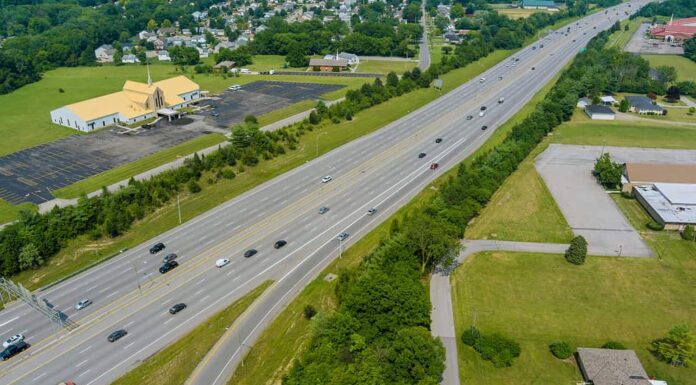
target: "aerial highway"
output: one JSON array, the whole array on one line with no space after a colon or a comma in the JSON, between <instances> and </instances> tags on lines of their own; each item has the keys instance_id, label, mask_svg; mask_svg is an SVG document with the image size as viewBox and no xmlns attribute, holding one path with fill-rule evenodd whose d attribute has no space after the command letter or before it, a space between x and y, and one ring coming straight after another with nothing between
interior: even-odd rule
<instances>
[{"instance_id":1,"label":"aerial highway","mask_svg":"<svg viewBox=\"0 0 696 385\"><path fill-rule=\"evenodd\" d=\"M439 175L477 149L497 127L515 113L569 61L590 38L647 1L620 4L605 13L601 11L570 25L572 31L565 37L565 27L546 36L485 72L479 77L377 131L331 151L153 239L49 289L35 293L80 325L73 331L58 330L24 304L12 304L0 313L0 339L22 332L32 347L0 366L0 384L54 384L68 379L80 384L108 384L158 350L171 343L211 315L235 301L268 278L276 282L198 371L192 381L202 384L224 384L244 350L292 297L343 249L378 224ZM165 274L158 273L164 254L177 253L179 266ZM118 328L128 330L128 335L112 343L106 337ZM189 306L175 315L168 314L168 308L181 301ZM154 255L147 250L156 242L163 242L167 248ZM82 310L74 309L76 302L86 297L94 302ZM216 259L229 258L228 265L216 268ZM259 252L248 259L242 255L251 248ZM288 241L284 247L275 250L274 243L279 240ZM341 231L350 234L342 242L335 239ZM324 206L330 209L322 215L317 211ZM330 175L333 180L323 183L321 178ZM376 208L375 215L366 215L370 208Z\"/></svg>"}]
</instances>

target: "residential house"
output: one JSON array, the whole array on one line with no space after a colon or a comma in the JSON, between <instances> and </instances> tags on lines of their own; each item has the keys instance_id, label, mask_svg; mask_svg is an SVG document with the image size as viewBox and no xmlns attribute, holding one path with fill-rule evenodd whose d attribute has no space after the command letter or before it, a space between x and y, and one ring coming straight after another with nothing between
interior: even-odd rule
<instances>
[{"instance_id":1,"label":"residential house","mask_svg":"<svg viewBox=\"0 0 696 385\"><path fill-rule=\"evenodd\" d=\"M159 38L153 41L153 43L154 49L160 51L158 50L163 50L165 47L165 43Z\"/></svg>"},{"instance_id":2,"label":"residential house","mask_svg":"<svg viewBox=\"0 0 696 385\"><path fill-rule=\"evenodd\" d=\"M113 56L116 51L111 44L104 44L93 51L95 55L97 63L112 63L114 60Z\"/></svg>"},{"instance_id":3,"label":"residential house","mask_svg":"<svg viewBox=\"0 0 696 385\"><path fill-rule=\"evenodd\" d=\"M217 44L214 48L214 53L219 53L220 50L224 48L232 50L237 48L238 46L235 42L223 41Z\"/></svg>"},{"instance_id":4,"label":"residential house","mask_svg":"<svg viewBox=\"0 0 696 385\"><path fill-rule=\"evenodd\" d=\"M629 111L634 112L641 114L663 114L663 108L658 105L654 104L652 100L646 96L642 95L636 96L626 96L625 98L629 105Z\"/></svg>"},{"instance_id":5,"label":"residential house","mask_svg":"<svg viewBox=\"0 0 696 385\"><path fill-rule=\"evenodd\" d=\"M437 6L437 12L439 16L445 17L449 18L450 10L449 6L445 5L442 4L442 3Z\"/></svg>"},{"instance_id":6,"label":"residential house","mask_svg":"<svg viewBox=\"0 0 696 385\"><path fill-rule=\"evenodd\" d=\"M127 54L122 56L121 62L125 64L131 64L138 63L140 62L136 55L132 54Z\"/></svg>"},{"instance_id":7,"label":"residential house","mask_svg":"<svg viewBox=\"0 0 696 385\"><path fill-rule=\"evenodd\" d=\"M236 67L236 63L233 61L222 61L218 63L212 68L219 70L223 70L228 71L231 69Z\"/></svg>"},{"instance_id":8,"label":"residential house","mask_svg":"<svg viewBox=\"0 0 696 385\"><path fill-rule=\"evenodd\" d=\"M167 50L161 50L157 52L157 59L160 61L171 61L171 58Z\"/></svg>"},{"instance_id":9,"label":"residential house","mask_svg":"<svg viewBox=\"0 0 696 385\"><path fill-rule=\"evenodd\" d=\"M191 15L195 20L199 21L206 18L208 15L207 11L196 11L191 14Z\"/></svg>"},{"instance_id":10,"label":"residential house","mask_svg":"<svg viewBox=\"0 0 696 385\"><path fill-rule=\"evenodd\" d=\"M455 32L446 32L443 36L443 37L448 43L453 44L460 44L462 40L462 38L460 34Z\"/></svg>"},{"instance_id":11,"label":"residential house","mask_svg":"<svg viewBox=\"0 0 696 385\"><path fill-rule=\"evenodd\" d=\"M585 113L593 120L615 120L615 112L609 107L605 105L594 105L590 104L585 107Z\"/></svg>"},{"instance_id":12,"label":"residential house","mask_svg":"<svg viewBox=\"0 0 696 385\"><path fill-rule=\"evenodd\" d=\"M336 59L342 59L347 60L348 64L348 65L353 66L357 65L361 62L358 56L354 54L345 52L340 52L336 57Z\"/></svg>"},{"instance_id":13,"label":"residential house","mask_svg":"<svg viewBox=\"0 0 696 385\"><path fill-rule=\"evenodd\" d=\"M165 37L174 36L176 33L176 29L173 27L169 27L165 28L159 28L157 31L157 35L161 37Z\"/></svg>"},{"instance_id":14,"label":"residential house","mask_svg":"<svg viewBox=\"0 0 696 385\"><path fill-rule=\"evenodd\" d=\"M605 106L612 106L618 104L618 101L612 96L610 95L600 96L600 103Z\"/></svg>"},{"instance_id":15,"label":"residential house","mask_svg":"<svg viewBox=\"0 0 696 385\"><path fill-rule=\"evenodd\" d=\"M335 59L331 60L327 59L310 59L309 67L314 71L329 72L340 72L346 70L348 67L348 61L344 59Z\"/></svg>"},{"instance_id":16,"label":"residential house","mask_svg":"<svg viewBox=\"0 0 696 385\"><path fill-rule=\"evenodd\" d=\"M576 105L579 108L586 108L587 105L591 104L588 97L583 97L579 99Z\"/></svg>"},{"instance_id":17,"label":"residential house","mask_svg":"<svg viewBox=\"0 0 696 385\"><path fill-rule=\"evenodd\" d=\"M651 385L650 379L641 364L636 354L633 350L621 350L590 348L577 348L577 362L581 373L586 383L597 385Z\"/></svg>"},{"instance_id":18,"label":"residential house","mask_svg":"<svg viewBox=\"0 0 696 385\"><path fill-rule=\"evenodd\" d=\"M151 37L157 37L157 34L153 32L145 30L139 32L138 35L139 40L146 40Z\"/></svg>"}]
</instances>

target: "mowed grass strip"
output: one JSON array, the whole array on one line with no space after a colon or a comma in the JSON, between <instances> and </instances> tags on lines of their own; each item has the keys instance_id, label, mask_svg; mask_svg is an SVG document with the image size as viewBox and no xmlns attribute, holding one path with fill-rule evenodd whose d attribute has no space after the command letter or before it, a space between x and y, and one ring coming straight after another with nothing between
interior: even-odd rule
<instances>
[{"instance_id":1,"label":"mowed grass strip","mask_svg":"<svg viewBox=\"0 0 696 385\"><path fill-rule=\"evenodd\" d=\"M111 384L113 385L177 385L184 384L199 363L227 330L258 297L271 285L273 281L266 281L246 295L199 325L190 332L175 342L147 359L134 369L128 372ZM190 311L185 308L182 312ZM171 315L172 318L178 315Z\"/></svg>"},{"instance_id":2,"label":"mowed grass strip","mask_svg":"<svg viewBox=\"0 0 696 385\"><path fill-rule=\"evenodd\" d=\"M696 368L675 368L657 361L646 349L651 341L664 335L674 324L684 322L696 327L696 295L693 290L693 283L696 278L696 248L670 234L660 234L654 243L664 250L661 258L629 258L589 257L584 265L577 266L567 263L562 255L498 252L484 252L471 257L452 276L453 306L462 383L483 384L572 384L581 380L580 374L572 360L556 360L548 350L548 344L557 341L566 341L574 347L599 347L608 340L615 340L636 351L648 374L673 384L687 385L696 383ZM462 342L460 336L474 321L479 329L486 333L500 332L519 342L523 351L510 368L495 368Z\"/></svg>"},{"instance_id":3,"label":"mowed grass strip","mask_svg":"<svg viewBox=\"0 0 696 385\"><path fill-rule=\"evenodd\" d=\"M54 196L60 198L77 198L82 194L86 194L100 189L104 186L108 186L162 165L201 150L215 145L225 141L227 137L218 133L214 133L204 135L129 163L120 166L93 176L57 190L53 191Z\"/></svg>"},{"instance_id":4,"label":"mowed grass strip","mask_svg":"<svg viewBox=\"0 0 696 385\"><path fill-rule=\"evenodd\" d=\"M660 66L671 66L675 68L677 72L677 81L696 81L696 63L680 55L641 55L641 57L647 60L653 68Z\"/></svg>"},{"instance_id":5,"label":"mowed grass strip","mask_svg":"<svg viewBox=\"0 0 696 385\"><path fill-rule=\"evenodd\" d=\"M400 76L404 71L409 71L418 66L418 61L385 60L369 60L361 59L356 72L361 73L374 73L387 74L392 71L396 72Z\"/></svg>"},{"instance_id":6,"label":"mowed grass strip","mask_svg":"<svg viewBox=\"0 0 696 385\"><path fill-rule=\"evenodd\" d=\"M442 93L431 88L418 90L357 113L351 121L344 121L337 124L324 123L301 137L297 149L269 161L263 161L256 167L248 167L233 180L222 179L212 184L207 183L207 179L215 177L209 173L204 173L200 180L203 191L194 195L183 189L180 198L182 221L187 221L283 173L293 169L322 154L376 130L439 97ZM177 201L173 200L166 205L140 221L133 224L127 233L115 238L106 238L95 241L84 235L72 241L45 265L38 269L25 271L13 276L12 279L23 284L31 290L41 287L92 264L108 259L124 248L131 247L149 240L178 225ZM450 91L506 57L502 52L486 58L486 62L479 62L444 76L443 92Z\"/></svg>"},{"instance_id":7,"label":"mowed grass strip","mask_svg":"<svg viewBox=\"0 0 696 385\"><path fill-rule=\"evenodd\" d=\"M630 40L635 33L639 27L643 22L649 22L650 19L643 17L638 17L634 19L628 19L621 22L621 29L610 36L605 46L608 47L614 47L619 49L623 49ZM627 31L623 29L627 26L627 24L629 29Z\"/></svg>"}]
</instances>

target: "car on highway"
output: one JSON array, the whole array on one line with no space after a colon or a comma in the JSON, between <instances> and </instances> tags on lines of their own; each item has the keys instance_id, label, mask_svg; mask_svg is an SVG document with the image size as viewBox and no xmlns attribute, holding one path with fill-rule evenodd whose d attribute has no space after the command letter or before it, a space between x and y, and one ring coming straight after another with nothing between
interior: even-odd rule
<instances>
[{"instance_id":1,"label":"car on highway","mask_svg":"<svg viewBox=\"0 0 696 385\"><path fill-rule=\"evenodd\" d=\"M374 215L376 212L377 211L376 208L371 208L367 211L367 215Z\"/></svg>"},{"instance_id":2,"label":"car on highway","mask_svg":"<svg viewBox=\"0 0 696 385\"><path fill-rule=\"evenodd\" d=\"M329 175L325 176L321 179L322 184L323 183L327 183L331 181L332 181L332 177Z\"/></svg>"},{"instance_id":3,"label":"car on highway","mask_svg":"<svg viewBox=\"0 0 696 385\"><path fill-rule=\"evenodd\" d=\"M127 335L127 331L124 329L120 329L111 333L107 338L108 341L112 343Z\"/></svg>"},{"instance_id":4,"label":"car on highway","mask_svg":"<svg viewBox=\"0 0 696 385\"><path fill-rule=\"evenodd\" d=\"M163 262L165 263L173 261L177 259L178 257L178 255L174 253L170 253L163 258Z\"/></svg>"},{"instance_id":5,"label":"car on highway","mask_svg":"<svg viewBox=\"0 0 696 385\"><path fill-rule=\"evenodd\" d=\"M320 213L318 214L324 214L329 211L329 207L323 206L324 207L320 207L318 212Z\"/></svg>"},{"instance_id":6,"label":"car on highway","mask_svg":"<svg viewBox=\"0 0 696 385\"><path fill-rule=\"evenodd\" d=\"M3 348L6 348L12 345L14 345L20 342L24 341L25 337L21 334L16 334L11 337L5 341L3 343Z\"/></svg>"},{"instance_id":7,"label":"car on highway","mask_svg":"<svg viewBox=\"0 0 696 385\"><path fill-rule=\"evenodd\" d=\"M467 115L466 119L469 120L473 119L473 116L471 115Z\"/></svg>"},{"instance_id":8,"label":"car on highway","mask_svg":"<svg viewBox=\"0 0 696 385\"><path fill-rule=\"evenodd\" d=\"M161 242L159 242L152 246L149 250L150 254L155 254L160 251L165 249L166 246Z\"/></svg>"},{"instance_id":9,"label":"car on highway","mask_svg":"<svg viewBox=\"0 0 696 385\"><path fill-rule=\"evenodd\" d=\"M439 164L437 163L433 163L430 165L430 169L433 170L437 169L439 166Z\"/></svg>"},{"instance_id":10,"label":"car on highway","mask_svg":"<svg viewBox=\"0 0 696 385\"><path fill-rule=\"evenodd\" d=\"M424 158L426 155L426 153L422 152L420 154L419 152L418 158Z\"/></svg>"},{"instance_id":11,"label":"car on highway","mask_svg":"<svg viewBox=\"0 0 696 385\"><path fill-rule=\"evenodd\" d=\"M534 71L535 69L535 67L531 67L531 70Z\"/></svg>"},{"instance_id":12,"label":"car on highway","mask_svg":"<svg viewBox=\"0 0 696 385\"><path fill-rule=\"evenodd\" d=\"M279 240L275 242L274 247L275 249L279 249L287 244L288 243L284 240Z\"/></svg>"},{"instance_id":13,"label":"car on highway","mask_svg":"<svg viewBox=\"0 0 696 385\"><path fill-rule=\"evenodd\" d=\"M483 78L480 78L480 83L481 83L485 82L486 78L485 77L481 77Z\"/></svg>"},{"instance_id":14,"label":"car on highway","mask_svg":"<svg viewBox=\"0 0 696 385\"><path fill-rule=\"evenodd\" d=\"M482 132L483 131L487 130L488 126L487 125L483 125L481 128Z\"/></svg>"},{"instance_id":15,"label":"car on highway","mask_svg":"<svg viewBox=\"0 0 696 385\"><path fill-rule=\"evenodd\" d=\"M65 381L58 384L59 385L77 385L74 382L70 381Z\"/></svg>"},{"instance_id":16,"label":"car on highway","mask_svg":"<svg viewBox=\"0 0 696 385\"><path fill-rule=\"evenodd\" d=\"M503 76L499 76L498 79L500 81L504 80L503 79Z\"/></svg>"},{"instance_id":17,"label":"car on highway","mask_svg":"<svg viewBox=\"0 0 696 385\"><path fill-rule=\"evenodd\" d=\"M169 309L169 313L173 315L176 314L187 307L187 305L183 303L179 303L174 305Z\"/></svg>"},{"instance_id":18,"label":"car on highway","mask_svg":"<svg viewBox=\"0 0 696 385\"><path fill-rule=\"evenodd\" d=\"M92 304L92 300L90 299L85 299L87 298L79 300L75 306L76 311L77 310L79 310L83 309Z\"/></svg>"},{"instance_id":19,"label":"car on highway","mask_svg":"<svg viewBox=\"0 0 696 385\"><path fill-rule=\"evenodd\" d=\"M165 263L159 268L159 272L162 274L164 274L172 270L177 267L178 267L179 264L175 261L170 261Z\"/></svg>"},{"instance_id":20,"label":"car on highway","mask_svg":"<svg viewBox=\"0 0 696 385\"><path fill-rule=\"evenodd\" d=\"M485 106L481 106L480 109L482 111L484 111L488 108Z\"/></svg>"},{"instance_id":21,"label":"car on highway","mask_svg":"<svg viewBox=\"0 0 696 385\"><path fill-rule=\"evenodd\" d=\"M220 258L222 259L218 259L215 264L216 266L216 267L220 268L228 264L229 264L230 260L225 258Z\"/></svg>"},{"instance_id":22,"label":"car on highway","mask_svg":"<svg viewBox=\"0 0 696 385\"><path fill-rule=\"evenodd\" d=\"M479 117L481 117L485 116L485 112L483 111L482 110L479 114Z\"/></svg>"},{"instance_id":23,"label":"car on highway","mask_svg":"<svg viewBox=\"0 0 696 385\"><path fill-rule=\"evenodd\" d=\"M258 253L256 249L248 249L250 250L245 251L243 255L245 258L249 258Z\"/></svg>"},{"instance_id":24,"label":"car on highway","mask_svg":"<svg viewBox=\"0 0 696 385\"><path fill-rule=\"evenodd\" d=\"M25 350L30 346L26 343L27 342L22 341L21 342L11 345L6 348L1 352L0 353L0 357L1 357L3 361L7 360Z\"/></svg>"},{"instance_id":25,"label":"car on highway","mask_svg":"<svg viewBox=\"0 0 696 385\"><path fill-rule=\"evenodd\" d=\"M347 232L342 232L338 234L337 239L340 241L342 241L346 239L349 235Z\"/></svg>"},{"instance_id":26,"label":"car on highway","mask_svg":"<svg viewBox=\"0 0 696 385\"><path fill-rule=\"evenodd\" d=\"M435 143L440 143L442 142L442 138L436 138Z\"/></svg>"},{"instance_id":27,"label":"car on highway","mask_svg":"<svg viewBox=\"0 0 696 385\"><path fill-rule=\"evenodd\" d=\"M504 97L500 97L498 101L499 105L500 104L504 103L504 99L505 101Z\"/></svg>"}]
</instances>

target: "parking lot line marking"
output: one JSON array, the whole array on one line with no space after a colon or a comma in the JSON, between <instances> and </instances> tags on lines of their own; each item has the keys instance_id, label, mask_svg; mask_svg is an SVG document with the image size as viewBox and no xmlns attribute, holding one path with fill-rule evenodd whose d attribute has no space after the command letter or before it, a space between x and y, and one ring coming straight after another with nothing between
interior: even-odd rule
<instances>
[{"instance_id":1,"label":"parking lot line marking","mask_svg":"<svg viewBox=\"0 0 696 385\"><path fill-rule=\"evenodd\" d=\"M83 365L89 361L89 359L85 359L85 360L81 362L76 365L76 368L78 368Z\"/></svg>"}]
</instances>

